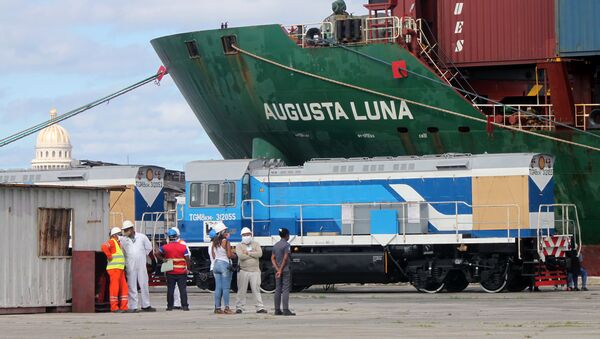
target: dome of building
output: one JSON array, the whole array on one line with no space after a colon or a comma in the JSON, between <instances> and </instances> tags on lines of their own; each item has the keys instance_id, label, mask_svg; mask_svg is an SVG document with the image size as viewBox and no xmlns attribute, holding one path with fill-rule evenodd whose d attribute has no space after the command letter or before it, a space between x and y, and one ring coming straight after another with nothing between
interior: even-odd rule
<instances>
[{"instance_id":1,"label":"dome of building","mask_svg":"<svg viewBox=\"0 0 600 339\"><path fill-rule=\"evenodd\" d=\"M72 155L72 147L70 141L70 136L66 129L56 123L40 131L37 138L35 157L32 161L32 169L54 169L67 168L71 167ZM52 119L56 118L57 114L56 108L50 111L50 118Z\"/></svg>"}]
</instances>

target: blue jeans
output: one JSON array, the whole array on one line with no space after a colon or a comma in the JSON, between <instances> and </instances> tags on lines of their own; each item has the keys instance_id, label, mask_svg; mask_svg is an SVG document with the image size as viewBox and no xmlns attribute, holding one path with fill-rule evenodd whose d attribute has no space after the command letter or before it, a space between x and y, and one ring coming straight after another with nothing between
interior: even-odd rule
<instances>
[{"instance_id":1,"label":"blue jeans","mask_svg":"<svg viewBox=\"0 0 600 339\"><path fill-rule=\"evenodd\" d=\"M229 307L230 286L231 286L232 273L229 269L230 264L224 261L220 260L216 260L214 266L213 270L213 274L215 279L215 289L214 294L215 308L220 310L221 306L221 298L223 299L223 303L225 307Z\"/></svg>"},{"instance_id":2,"label":"blue jeans","mask_svg":"<svg viewBox=\"0 0 600 339\"><path fill-rule=\"evenodd\" d=\"M574 277L574 276L570 271L568 274L568 287L575 288L579 287L578 286L578 277ZM580 269L579 275L581 276L582 284L582 288L587 288L587 271L582 266Z\"/></svg>"},{"instance_id":3,"label":"blue jeans","mask_svg":"<svg viewBox=\"0 0 600 339\"><path fill-rule=\"evenodd\" d=\"M581 277L582 281L582 288L587 288L587 272L584 267L581 267L580 272Z\"/></svg>"}]
</instances>

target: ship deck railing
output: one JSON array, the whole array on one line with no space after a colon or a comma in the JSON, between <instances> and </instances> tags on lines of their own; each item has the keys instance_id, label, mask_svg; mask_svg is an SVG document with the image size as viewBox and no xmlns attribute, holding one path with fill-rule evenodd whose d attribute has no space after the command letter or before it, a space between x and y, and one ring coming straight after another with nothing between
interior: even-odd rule
<instances>
[{"instance_id":1,"label":"ship deck railing","mask_svg":"<svg viewBox=\"0 0 600 339\"><path fill-rule=\"evenodd\" d=\"M591 112L595 110L600 109L600 104L575 104L575 126L584 130L587 130L589 127L589 117Z\"/></svg>"},{"instance_id":2,"label":"ship deck railing","mask_svg":"<svg viewBox=\"0 0 600 339\"><path fill-rule=\"evenodd\" d=\"M365 18L363 33L366 43L375 42L388 42L392 43L396 41L401 37L404 24L403 18L400 18L396 16L388 16L384 17L373 17ZM411 24L407 20L407 25ZM414 27L416 30L416 23Z\"/></svg>"},{"instance_id":3,"label":"ship deck railing","mask_svg":"<svg viewBox=\"0 0 600 339\"><path fill-rule=\"evenodd\" d=\"M555 129L555 116L552 104L525 104L521 105L485 104L478 104L473 105L488 116L494 117L494 122L501 124L529 130L533 129L551 131Z\"/></svg>"},{"instance_id":4,"label":"ship deck railing","mask_svg":"<svg viewBox=\"0 0 600 339\"><path fill-rule=\"evenodd\" d=\"M250 199L242 201L242 220L249 220L253 233L256 237L265 232L269 233L273 215L287 219L292 219L299 229L298 235L302 244L304 236L319 235L338 235L349 236L352 242L355 236L365 235L356 231L356 226L362 224L363 228L372 221L369 217L356 215L356 211L364 213L371 210L397 210L396 226L395 234L402 236L403 242L407 243L407 236L418 234L423 235L454 234L457 243L463 240L463 235L479 231L495 231L506 232L505 237L507 243L511 239L516 239L518 255L521 259L521 212L519 204L481 204L475 205L462 201L434 201L383 202L361 203L307 204L265 204L261 200ZM441 221L451 225L451 230L446 230L436 233L430 233L429 231L415 232L415 226L428 230L429 224L438 225ZM320 223L326 224L332 222L340 226L349 225L349 232L328 229L322 226L318 229L309 230L307 226L316 226ZM306 219L308 215L314 216L319 208L330 210L320 213L327 217ZM478 211L481 215L486 214L482 221L474 222L473 217ZM443 214L437 210L445 206L445 210L453 209L453 214ZM341 212L331 215L331 208L339 208ZM426 216L421 215L423 208L427 209Z\"/></svg>"},{"instance_id":5,"label":"ship deck railing","mask_svg":"<svg viewBox=\"0 0 600 339\"><path fill-rule=\"evenodd\" d=\"M317 47L319 41L330 41L334 36L334 26L332 22L324 21L323 22L299 24L295 24L281 25L289 37L299 46L303 48L310 47ZM318 29L319 37L311 36L313 37L306 36L311 29Z\"/></svg>"},{"instance_id":6,"label":"ship deck railing","mask_svg":"<svg viewBox=\"0 0 600 339\"><path fill-rule=\"evenodd\" d=\"M371 43L395 43L402 39L406 40L410 39L414 36L410 34L404 34L404 32L413 32L416 39L417 36L418 25L415 19L411 17L384 16L386 17L364 17L366 18L355 17L351 18L363 20L362 37L361 41L350 42L346 43L347 45ZM312 48L322 46L329 46L330 42L334 40L336 36L335 27L335 22L323 21L323 22L281 25L290 38L299 46L303 48ZM318 30L313 32L318 32L318 36L307 36L308 32L313 28Z\"/></svg>"},{"instance_id":7,"label":"ship deck railing","mask_svg":"<svg viewBox=\"0 0 600 339\"><path fill-rule=\"evenodd\" d=\"M553 104L519 104L515 105L493 104L475 104L474 106L488 116L494 116L496 123L513 126L522 129L534 129L550 131L555 130L555 116ZM589 118L592 111L600 109L600 104L574 104L575 120L575 127L585 130L589 129Z\"/></svg>"}]
</instances>

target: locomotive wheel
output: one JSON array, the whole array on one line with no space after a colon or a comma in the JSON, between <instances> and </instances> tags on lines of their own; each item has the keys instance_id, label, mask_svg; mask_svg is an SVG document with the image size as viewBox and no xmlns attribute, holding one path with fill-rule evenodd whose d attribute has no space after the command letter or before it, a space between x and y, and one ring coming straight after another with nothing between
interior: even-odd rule
<instances>
[{"instance_id":1,"label":"locomotive wheel","mask_svg":"<svg viewBox=\"0 0 600 339\"><path fill-rule=\"evenodd\" d=\"M531 279L527 277L523 277L520 272L511 272L513 273L509 274L508 281L506 287L507 290L511 292L520 292L524 290L528 287L529 287L531 283Z\"/></svg>"},{"instance_id":2,"label":"locomotive wheel","mask_svg":"<svg viewBox=\"0 0 600 339\"><path fill-rule=\"evenodd\" d=\"M465 275L462 271L458 270L453 270L448 273L444 281L445 285L446 291L455 293L456 292L460 292L467 288L469 284L468 280L466 279Z\"/></svg>"},{"instance_id":3,"label":"locomotive wheel","mask_svg":"<svg viewBox=\"0 0 600 339\"><path fill-rule=\"evenodd\" d=\"M504 269L500 268L495 268L495 269L487 271L482 272L481 277L480 284L482 288L485 292L492 293L498 293L502 291L506 287L508 279L508 272Z\"/></svg>"},{"instance_id":4,"label":"locomotive wheel","mask_svg":"<svg viewBox=\"0 0 600 339\"><path fill-rule=\"evenodd\" d=\"M195 278L196 284L199 288L207 290L211 292L214 292L215 288L215 281L213 276L212 273L208 272L199 272L195 274Z\"/></svg>"},{"instance_id":5,"label":"locomotive wheel","mask_svg":"<svg viewBox=\"0 0 600 339\"><path fill-rule=\"evenodd\" d=\"M271 267L270 269L262 270L261 273L261 281L260 290L264 293L271 294L275 292L275 273L274 271Z\"/></svg>"},{"instance_id":6,"label":"locomotive wheel","mask_svg":"<svg viewBox=\"0 0 600 339\"><path fill-rule=\"evenodd\" d=\"M416 287L419 292L426 293L431 293L429 294L437 293L444 289L445 285L445 283L444 282L440 283L434 282L429 282L424 285L425 286L420 287Z\"/></svg>"}]
</instances>

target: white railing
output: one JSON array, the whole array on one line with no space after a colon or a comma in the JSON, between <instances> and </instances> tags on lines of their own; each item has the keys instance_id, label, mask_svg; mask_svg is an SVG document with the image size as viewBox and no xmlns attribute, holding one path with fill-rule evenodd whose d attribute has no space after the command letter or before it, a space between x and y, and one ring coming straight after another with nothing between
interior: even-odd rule
<instances>
[{"instance_id":1,"label":"white railing","mask_svg":"<svg viewBox=\"0 0 600 339\"><path fill-rule=\"evenodd\" d=\"M538 216L536 228L537 240L537 248L539 257L543 257L543 236L551 236L551 230L557 231L555 235L572 237L579 255L581 248L582 241L577 207L573 204L541 204L538 209ZM556 213L555 209L558 209L560 218L556 220Z\"/></svg>"},{"instance_id":2,"label":"white railing","mask_svg":"<svg viewBox=\"0 0 600 339\"><path fill-rule=\"evenodd\" d=\"M319 22L316 23L284 25L282 26L290 38L303 48L315 46L322 42L330 41L335 36L333 23L329 22ZM309 32L314 32L315 34L311 36L308 36Z\"/></svg>"},{"instance_id":3,"label":"white railing","mask_svg":"<svg viewBox=\"0 0 600 339\"><path fill-rule=\"evenodd\" d=\"M285 213L295 217L295 222L299 224L300 229L299 236L302 242L305 235L305 216L305 209L326 208L336 207L340 209L340 216L324 219L311 219L309 223L335 221L338 225L350 224L350 231L348 235L353 239L356 234L355 225L361 222L365 223L370 222L371 218L357 218L354 212L356 207L365 207L377 210L396 210L401 212L397 220L397 227L396 234L402 235L405 243L409 224L417 224L426 225L430 222L437 224L441 222L452 222L452 227L458 242L460 238L460 231L477 231L480 226L485 230L506 230L506 238L511 238L511 230L517 230L517 239L521 239L521 229L520 224L521 220L520 207L516 204L504 204L472 205L462 201L450 201L428 202L423 201L407 202L388 202L333 204L265 204L261 200L251 199L242 201L242 220L250 220L251 228L254 234L255 226L263 224L267 227L271 223L270 219L255 219L257 207L268 211L260 211L270 216L273 209L291 209ZM499 220L489 220L485 222L474 222L472 218L468 220L462 219L463 214L459 213L459 207L466 207L471 209L471 215L478 209L504 209L499 214L505 215ZM453 207L454 214L437 217L429 216L429 211L443 205ZM428 208L427 217L421 217L420 211L423 204ZM521 256L520 241L517 241L519 259ZM246 206L249 206L249 215L246 214ZM352 211L350 216L343 211ZM322 233L323 225L317 233ZM336 235L340 235L337 231Z\"/></svg>"},{"instance_id":4,"label":"white railing","mask_svg":"<svg viewBox=\"0 0 600 339\"><path fill-rule=\"evenodd\" d=\"M418 32L419 28L418 21L411 17L385 16L387 17L369 17L363 18L357 17L351 18L362 20L362 40L354 43L385 42L395 43L399 38L405 38L407 43L411 42L407 40L413 36L419 40ZM304 48L318 46L322 44L326 45L336 37L335 26L335 22L324 21L315 23L301 24L282 25L282 27L290 38L298 45ZM309 32L314 32L314 36L310 36ZM407 32L411 34L403 34Z\"/></svg>"},{"instance_id":5,"label":"white railing","mask_svg":"<svg viewBox=\"0 0 600 339\"><path fill-rule=\"evenodd\" d=\"M403 24L400 18L393 16L387 17L377 17L365 18L364 36L366 42L382 42L380 41L394 42L401 36Z\"/></svg>"},{"instance_id":6,"label":"white railing","mask_svg":"<svg viewBox=\"0 0 600 339\"><path fill-rule=\"evenodd\" d=\"M519 128L530 129L555 130L555 116L553 104L527 104L513 105L491 104L476 104L474 106L482 111L487 115L501 116L500 121L495 121L505 125L511 125ZM575 127L585 130L589 129L588 122L589 116L592 111L596 109L600 109L600 104L574 104L575 114Z\"/></svg>"},{"instance_id":7,"label":"white railing","mask_svg":"<svg viewBox=\"0 0 600 339\"><path fill-rule=\"evenodd\" d=\"M140 227L139 232L150 236L150 240L154 249L154 247L156 242L159 235L166 235L167 231L170 227L176 226L177 214L177 210L168 210L170 211L154 212L146 212L142 214L142 218Z\"/></svg>"},{"instance_id":8,"label":"white railing","mask_svg":"<svg viewBox=\"0 0 600 339\"><path fill-rule=\"evenodd\" d=\"M554 130L555 126L555 116L553 110L553 106L550 104L513 105L492 104L476 104L474 106L482 111L489 116L499 117L499 121L494 121L504 125L508 125L524 129Z\"/></svg>"},{"instance_id":9,"label":"white railing","mask_svg":"<svg viewBox=\"0 0 600 339\"><path fill-rule=\"evenodd\" d=\"M591 111L596 109L600 109L600 104L575 104L575 126L584 130L587 130L588 126L588 121L589 115Z\"/></svg>"}]
</instances>

